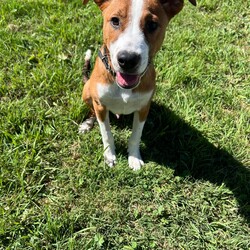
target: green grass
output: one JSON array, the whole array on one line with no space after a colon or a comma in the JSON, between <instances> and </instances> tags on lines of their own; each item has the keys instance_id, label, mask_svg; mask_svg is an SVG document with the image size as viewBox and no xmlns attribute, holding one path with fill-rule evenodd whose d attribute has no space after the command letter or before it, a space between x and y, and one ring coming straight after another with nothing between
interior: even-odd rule
<instances>
[{"instance_id":1,"label":"green grass","mask_svg":"<svg viewBox=\"0 0 250 250\"><path fill-rule=\"evenodd\" d=\"M100 132L97 126L87 135L78 135L78 125L87 116L87 109L81 100L82 81L81 74L85 51L90 47L95 54L101 43L101 15L93 2L83 7L80 0L1 0L0 17L0 221L0 249L199 249L250 249L250 243L250 184L250 167L249 136L250 132L249 35L249 1L224 1L200 0L197 9L186 2L185 8L169 25L164 43L155 60L158 87L142 139L142 154L146 164L140 171L134 172L128 168L126 148L131 126L131 117L124 117L119 121L111 118L117 149L118 165L111 169L104 164Z\"/></svg>"}]
</instances>

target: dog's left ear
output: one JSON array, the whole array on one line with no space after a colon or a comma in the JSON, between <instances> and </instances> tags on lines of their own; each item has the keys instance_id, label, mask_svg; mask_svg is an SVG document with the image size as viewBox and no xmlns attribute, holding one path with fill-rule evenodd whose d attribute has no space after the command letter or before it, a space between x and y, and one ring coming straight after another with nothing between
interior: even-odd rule
<instances>
[{"instance_id":1,"label":"dog's left ear","mask_svg":"<svg viewBox=\"0 0 250 250\"><path fill-rule=\"evenodd\" d=\"M171 18L177 14L182 10L184 4L183 2L185 1L181 0L160 0L160 2L165 10L169 17ZM195 7L196 5L196 0L189 0L189 2L193 4Z\"/></svg>"},{"instance_id":2,"label":"dog's left ear","mask_svg":"<svg viewBox=\"0 0 250 250\"><path fill-rule=\"evenodd\" d=\"M196 0L189 0L189 2L195 6L197 5L196 2Z\"/></svg>"},{"instance_id":3,"label":"dog's left ear","mask_svg":"<svg viewBox=\"0 0 250 250\"><path fill-rule=\"evenodd\" d=\"M196 0L189 0L189 2L193 4L195 7L197 5Z\"/></svg>"}]
</instances>

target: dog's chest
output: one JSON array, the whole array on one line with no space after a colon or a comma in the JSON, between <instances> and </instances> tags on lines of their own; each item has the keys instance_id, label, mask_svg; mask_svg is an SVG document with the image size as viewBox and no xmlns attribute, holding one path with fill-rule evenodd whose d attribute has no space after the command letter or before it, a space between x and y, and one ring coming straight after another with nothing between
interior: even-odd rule
<instances>
[{"instance_id":1,"label":"dog's chest","mask_svg":"<svg viewBox=\"0 0 250 250\"><path fill-rule=\"evenodd\" d=\"M107 109L116 114L129 114L138 111L142 108L147 105L147 104L150 100L152 96L153 92L152 90L148 92L144 93L136 92L135 93L131 90L122 89L115 84L110 85L98 84L97 88L99 99L102 105L106 106Z\"/></svg>"}]
</instances>

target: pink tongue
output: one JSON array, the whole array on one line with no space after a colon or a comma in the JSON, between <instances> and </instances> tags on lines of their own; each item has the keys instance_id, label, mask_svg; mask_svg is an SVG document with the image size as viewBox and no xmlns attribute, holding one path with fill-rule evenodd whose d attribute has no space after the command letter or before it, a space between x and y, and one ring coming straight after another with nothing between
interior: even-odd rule
<instances>
[{"instance_id":1,"label":"pink tongue","mask_svg":"<svg viewBox=\"0 0 250 250\"><path fill-rule=\"evenodd\" d=\"M132 87L138 83L139 79L139 75L133 75L125 74L118 72L117 71L116 79L117 83L122 87L126 88L127 86L127 88Z\"/></svg>"}]
</instances>

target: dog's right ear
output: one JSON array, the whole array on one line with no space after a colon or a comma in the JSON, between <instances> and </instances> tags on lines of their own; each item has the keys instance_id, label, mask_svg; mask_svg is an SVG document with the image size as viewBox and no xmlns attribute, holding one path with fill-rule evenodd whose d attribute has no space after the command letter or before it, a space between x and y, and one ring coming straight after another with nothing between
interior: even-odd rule
<instances>
[{"instance_id":1,"label":"dog's right ear","mask_svg":"<svg viewBox=\"0 0 250 250\"><path fill-rule=\"evenodd\" d=\"M107 5L109 1L110 0L94 0L94 2L98 5L101 10L105 9L105 8ZM89 1L90 0L83 0L83 4L86 5Z\"/></svg>"}]
</instances>

